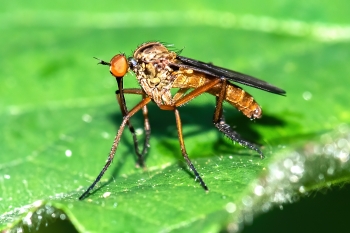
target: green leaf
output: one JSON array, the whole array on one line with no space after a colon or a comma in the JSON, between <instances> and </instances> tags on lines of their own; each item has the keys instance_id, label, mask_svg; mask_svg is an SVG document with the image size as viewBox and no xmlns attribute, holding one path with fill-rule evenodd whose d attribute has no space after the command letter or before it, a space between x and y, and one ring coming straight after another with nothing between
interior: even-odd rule
<instances>
[{"instance_id":1,"label":"green leaf","mask_svg":"<svg viewBox=\"0 0 350 233\"><path fill-rule=\"evenodd\" d=\"M350 111L348 107L349 66L345 65L349 58L349 44L347 3L341 1L327 5L315 3L261 3L249 4L225 2L217 4L212 1L198 2L177 1L170 10L168 5L149 3L148 9L135 0L119 5L113 1L94 5L80 1L73 6L70 1L46 4L43 0L29 3L25 2L19 7L9 2L5 4L0 17L3 23L0 38L7 45L1 47L0 124L0 230L49 231L58 230L86 232L199 232L238 231L247 223L251 223L258 214L265 213L274 207L294 202L299 198L332 186L349 182L350 176L349 147L349 133ZM244 138L261 145L266 158L262 161L256 153L232 143L217 132L211 122L215 104L214 97L202 95L180 109L186 147L191 160L209 187L209 193L203 190L182 158L176 131L175 117L172 112L162 111L153 104L148 105L152 132L146 170L136 168L133 144L128 129L124 133L112 165L92 193L83 202L77 199L96 177L102 168L122 118L114 94L116 84L106 67L95 65L94 56L107 60L117 53L124 52L128 55L140 44L151 39L173 43L178 50L183 48L182 55L232 69L258 77L286 90L288 96L282 97L244 86L262 106L264 113L262 120L250 121L229 105L225 106L225 118ZM141 112L131 119L136 129L143 129L143 118ZM131 73L126 78L126 87L138 87L135 78ZM129 109L141 99L136 96L127 96ZM334 14L333 6L341 3L343 7ZM145 135L139 135L141 142Z\"/></svg>"}]
</instances>

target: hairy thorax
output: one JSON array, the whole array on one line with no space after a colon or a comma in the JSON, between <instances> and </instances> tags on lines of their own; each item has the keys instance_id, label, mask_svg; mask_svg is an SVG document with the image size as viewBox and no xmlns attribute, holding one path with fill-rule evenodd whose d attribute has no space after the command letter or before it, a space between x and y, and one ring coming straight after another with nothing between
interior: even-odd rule
<instances>
[{"instance_id":1,"label":"hairy thorax","mask_svg":"<svg viewBox=\"0 0 350 233\"><path fill-rule=\"evenodd\" d=\"M176 62L176 52L170 51L160 43L155 42L150 44L150 43L142 45L134 52L134 57L136 60L138 65L132 68L133 72L135 73L139 83L147 95L151 97L158 106L163 105L172 105L172 98L170 90L175 78L172 74L174 70L168 64Z\"/></svg>"}]
</instances>

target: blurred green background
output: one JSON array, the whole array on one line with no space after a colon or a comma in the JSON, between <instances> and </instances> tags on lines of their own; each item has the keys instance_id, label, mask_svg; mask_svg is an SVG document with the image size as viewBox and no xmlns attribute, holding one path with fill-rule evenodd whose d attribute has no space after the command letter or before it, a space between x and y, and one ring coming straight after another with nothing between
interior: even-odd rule
<instances>
[{"instance_id":1,"label":"blurred green background","mask_svg":"<svg viewBox=\"0 0 350 233\"><path fill-rule=\"evenodd\" d=\"M244 187L259 177L262 168L270 162L281 144L291 151L300 139L307 140L349 122L348 91L350 67L346 64L350 58L350 20L348 12L350 4L343 0L329 2L312 0L303 2L290 1L130 1L54 1L9 1L1 3L0 16L0 52L0 131L0 213L4 213L0 219L0 230L11 225L29 210L23 208L23 213L17 209L38 200L51 200L57 206L61 205L77 229L95 232L99 229L153 232L162 230L162 220L154 220L156 227L146 228L154 223L141 220L140 228L107 228L115 216L107 218L99 208L105 201L96 200L92 203L75 203L76 199L95 177L102 167L121 118L114 94L117 85L106 67L97 66L94 56L108 61L115 54L125 52L128 56L140 44L147 41L159 41L174 44L175 48L183 50L182 55L229 68L261 78L287 91L287 97L282 97L245 87L263 107L265 118L252 122L243 117L230 106L226 106L227 119L245 138L263 145L267 159L260 163L257 156L219 136L211 124L214 102L213 98L202 96L185 106L182 111L186 145L191 158L198 162L210 183L218 175L208 171L216 164L226 169L220 162L219 156L239 155L233 158L246 164L253 160L256 164L248 171L243 171L242 189L232 196L234 201L248 191ZM182 161L176 136L173 113L159 111L154 105L149 107L152 129L151 150L147 162L151 177L159 173L172 175ZM193 207L193 212L189 212L183 219L167 225L169 231L187 231L196 229L202 232L211 232L226 229L230 217L217 213L215 208L202 212ZM289 212L287 207L285 211L271 212L262 216L245 230L261 231L263 225L274 226L277 232L287 232L284 222L275 220L274 214L286 216L292 222L300 221L294 212ZM142 169L135 169L133 156L119 157L113 164L117 169L106 174L104 182L117 177L135 174L135 181L142 177ZM190 188L184 192L190 196L203 195L199 187L193 192L193 179L184 169L172 178L164 178L159 182L187 182ZM328 193L326 201L321 198L316 206L329 202L347 201L348 187ZM122 154L132 150L130 134L126 133L118 152ZM130 75L125 78L127 87L137 86L134 76ZM341 219L345 206L338 206L330 211L339 213L335 219ZM308 197L298 208L312 208L307 205L318 198ZM175 197L180 210L185 209L188 204ZM147 206L135 203L134 210L141 208L147 217ZM142 127L142 116L135 116L135 127ZM123 224L135 225L135 219L124 217ZM296 226L312 224L312 212L306 222L295 223ZM131 96L128 100L129 107L135 104L139 99ZM168 207L159 207L158 216L169 214L164 212ZM121 187L132 191L134 186L127 182ZM132 193L123 200L136 201L131 197L141 198ZM172 190L159 197L174 195L178 190ZM335 220L326 224L335 223L333 227L344 230ZM94 220L100 224L101 228L88 225ZM223 177L227 179L235 176L228 172ZM197 219L191 229L191 217ZM200 196L198 205L203 202ZM214 182L210 187L216 187Z\"/></svg>"}]
</instances>

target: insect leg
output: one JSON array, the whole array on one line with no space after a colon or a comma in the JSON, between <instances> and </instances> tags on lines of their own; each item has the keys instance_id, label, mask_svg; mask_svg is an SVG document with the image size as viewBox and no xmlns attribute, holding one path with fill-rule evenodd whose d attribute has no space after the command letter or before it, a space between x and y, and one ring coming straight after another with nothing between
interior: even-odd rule
<instances>
[{"instance_id":1,"label":"insect leg","mask_svg":"<svg viewBox=\"0 0 350 233\"><path fill-rule=\"evenodd\" d=\"M113 160L118 145L122 134L127 123L132 116L146 105L151 101L151 98L147 97L141 101L130 111L125 115L118 131L116 135L110 151L109 154L107 161L105 165L95 180L89 187L79 198L79 200L80 200L84 199L100 180L110 165Z\"/></svg>"},{"instance_id":2,"label":"insect leg","mask_svg":"<svg viewBox=\"0 0 350 233\"><path fill-rule=\"evenodd\" d=\"M179 93L173 101L175 102L174 105L166 105L158 106L163 110L174 110L175 112L176 121L181 150L182 154L191 170L193 171L195 176L199 181L202 186L205 190L208 190L208 188L190 160L186 151L183 138L182 127L181 121L178 109L176 108L190 101L194 98L205 92L217 84L220 83L220 79L215 79L193 90L189 93L185 95L187 88L180 88Z\"/></svg>"},{"instance_id":3,"label":"insect leg","mask_svg":"<svg viewBox=\"0 0 350 233\"><path fill-rule=\"evenodd\" d=\"M141 161L138 162L140 163L142 162L144 164L143 158L144 159L146 152L147 154L147 149L150 145L149 143L150 139L151 131L148 114L148 109L146 104L142 109L143 114L144 118L144 122L145 138L143 146L143 149L141 153ZM144 92L143 94L143 98L146 98L146 96Z\"/></svg>"},{"instance_id":4,"label":"insect leg","mask_svg":"<svg viewBox=\"0 0 350 233\"><path fill-rule=\"evenodd\" d=\"M216 106L213 119L213 122L216 128L223 133L233 141L237 142L241 145L250 149L257 151L260 155L261 159L265 158L262 152L258 147L258 146L244 139L227 124L223 116L223 107L222 109L223 102L225 99L227 82L228 81L224 78L221 79L222 86L220 91L219 96L216 97Z\"/></svg>"},{"instance_id":5,"label":"insect leg","mask_svg":"<svg viewBox=\"0 0 350 233\"><path fill-rule=\"evenodd\" d=\"M137 156L137 163L136 161L137 166L145 167L144 158L144 157L147 152L147 148L149 147L150 131L150 126L148 118L148 112L146 104L143 108L144 122L145 135L146 135L144 142L142 151L140 152L138 145L138 142L134 127L133 126L130 121L127 122L128 128L132 135L134 144L135 152ZM123 97L123 102L120 94L120 90L117 90L116 93L117 99L123 115L123 117L127 115L128 112L125 100ZM143 92L141 89L131 88L129 89L123 89L123 93L128 94L134 94L143 95L143 97L145 97Z\"/></svg>"},{"instance_id":6,"label":"insect leg","mask_svg":"<svg viewBox=\"0 0 350 233\"><path fill-rule=\"evenodd\" d=\"M185 93L190 89L188 88L180 88L173 97L173 101L175 102L185 95Z\"/></svg>"},{"instance_id":7,"label":"insect leg","mask_svg":"<svg viewBox=\"0 0 350 233\"><path fill-rule=\"evenodd\" d=\"M184 142L183 138L182 127L181 121L178 109L174 108L176 120L177 127L181 150L182 154L191 170L192 170L196 178L197 181L198 179L202 187L206 190L208 190L208 188L207 186L195 168L193 164L190 160L186 151Z\"/></svg>"},{"instance_id":8,"label":"insect leg","mask_svg":"<svg viewBox=\"0 0 350 233\"><path fill-rule=\"evenodd\" d=\"M183 105L190 101L201 94L205 92L213 87L217 84L220 83L220 79L215 79L203 85L196 88L187 94L186 95L182 95L182 97L177 99L175 103L175 106L178 107ZM178 91L185 90L185 88L184 88L183 88Z\"/></svg>"}]
</instances>

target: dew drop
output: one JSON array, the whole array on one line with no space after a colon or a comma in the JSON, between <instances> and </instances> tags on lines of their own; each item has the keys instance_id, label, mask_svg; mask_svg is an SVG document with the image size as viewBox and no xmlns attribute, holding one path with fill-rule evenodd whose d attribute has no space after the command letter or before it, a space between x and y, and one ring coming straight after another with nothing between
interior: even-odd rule
<instances>
[{"instance_id":1,"label":"dew drop","mask_svg":"<svg viewBox=\"0 0 350 233\"><path fill-rule=\"evenodd\" d=\"M82 117L82 120L87 123L90 123L92 120L92 116L88 114L84 114Z\"/></svg>"},{"instance_id":2,"label":"dew drop","mask_svg":"<svg viewBox=\"0 0 350 233\"><path fill-rule=\"evenodd\" d=\"M259 185L257 185L254 190L254 193L258 196L262 196L263 195L265 191L263 186Z\"/></svg>"},{"instance_id":3,"label":"dew drop","mask_svg":"<svg viewBox=\"0 0 350 233\"><path fill-rule=\"evenodd\" d=\"M288 169L289 168L293 166L293 161L291 159L287 158L288 159L285 159L283 163L284 167Z\"/></svg>"},{"instance_id":4,"label":"dew drop","mask_svg":"<svg viewBox=\"0 0 350 233\"><path fill-rule=\"evenodd\" d=\"M18 115L22 113L20 112L22 112L20 108L16 106L10 106L9 111L11 115Z\"/></svg>"},{"instance_id":5,"label":"dew drop","mask_svg":"<svg viewBox=\"0 0 350 233\"><path fill-rule=\"evenodd\" d=\"M227 203L225 207L227 212L230 213L234 213L236 210L236 205L234 203L230 202L228 203Z\"/></svg>"},{"instance_id":6,"label":"dew drop","mask_svg":"<svg viewBox=\"0 0 350 233\"><path fill-rule=\"evenodd\" d=\"M143 134L143 129L142 128L138 128L136 129L135 130L135 134L138 136Z\"/></svg>"},{"instance_id":7,"label":"dew drop","mask_svg":"<svg viewBox=\"0 0 350 233\"><path fill-rule=\"evenodd\" d=\"M294 175L293 175L291 176L290 176L289 180L293 183L295 183L299 181L299 180L298 176Z\"/></svg>"},{"instance_id":8,"label":"dew drop","mask_svg":"<svg viewBox=\"0 0 350 233\"><path fill-rule=\"evenodd\" d=\"M345 134L346 133L350 130L347 124L343 123L344 124L339 125L338 129L340 133Z\"/></svg>"},{"instance_id":9,"label":"dew drop","mask_svg":"<svg viewBox=\"0 0 350 233\"><path fill-rule=\"evenodd\" d=\"M324 178L324 176L321 172L318 176L319 180L323 180Z\"/></svg>"},{"instance_id":10,"label":"dew drop","mask_svg":"<svg viewBox=\"0 0 350 233\"><path fill-rule=\"evenodd\" d=\"M271 170L272 176L273 176L278 180L282 180L285 176L283 172L277 168L278 169L275 169Z\"/></svg>"},{"instance_id":11,"label":"dew drop","mask_svg":"<svg viewBox=\"0 0 350 233\"><path fill-rule=\"evenodd\" d=\"M349 151L344 149L345 150L342 150L336 154L336 156L339 160L340 158L340 161L344 163L348 161L349 159Z\"/></svg>"},{"instance_id":12,"label":"dew drop","mask_svg":"<svg viewBox=\"0 0 350 233\"><path fill-rule=\"evenodd\" d=\"M103 198L106 198L110 196L111 194L111 192L106 192L103 194Z\"/></svg>"},{"instance_id":13,"label":"dew drop","mask_svg":"<svg viewBox=\"0 0 350 233\"><path fill-rule=\"evenodd\" d=\"M101 135L104 139L109 139L110 138L110 134L107 132L102 132Z\"/></svg>"},{"instance_id":14,"label":"dew drop","mask_svg":"<svg viewBox=\"0 0 350 233\"><path fill-rule=\"evenodd\" d=\"M239 228L237 224L235 223L232 223L228 224L227 228L227 232L238 232Z\"/></svg>"},{"instance_id":15,"label":"dew drop","mask_svg":"<svg viewBox=\"0 0 350 233\"><path fill-rule=\"evenodd\" d=\"M329 144L324 147L324 152L329 155L334 153L335 149L334 145L333 144Z\"/></svg>"},{"instance_id":16,"label":"dew drop","mask_svg":"<svg viewBox=\"0 0 350 233\"><path fill-rule=\"evenodd\" d=\"M250 207L252 206L253 202L252 198L249 196L247 196L243 198L242 201L245 206Z\"/></svg>"},{"instance_id":17,"label":"dew drop","mask_svg":"<svg viewBox=\"0 0 350 233\"><path fill-rule=\"evenodd\" d=\"M299 175L303 173L304 171L304 170L301 166L295 165L291 167L290 170L293 174Z\"/></svg>"},{"instance_id":18,"label":"dew drop","mask_svg":"<svg viewBox=\"0 0 350 233\"><path fill-rule=\"evenodd\" d=\"M340 139L339 139L337 143L338 147L342 148L348 146L349 144L349 143L346 139L342 138Z\"/></svg>"},{"instance_id":19,"label":"dew drop","mask_svg":"<svg viewBox=\"0 0 350 233\"><path fill-rule=\"evenodd\" d=\"M334 167L329 167L327 170L327 174L329 175L333 175L334 171Z\"/></svg>"},{"instance_id":20,"label":"dew drop","mask_svg":"<svg viewBox=\"0 0 350 233\"><path fill-rule=\"evenodd\" d=\"M266 213L271 207L271 203L269 202L267 202L263 204L262 207L262 211Z\"/></svg>"},{"instance_id":21,"label":"dew drop","mask_svg":"<svg viewBox=\"0 0 350 233\"><path fill-rule=\"evenodd\" d=\"M33 205L34 207L38 207L42 205L42 201L40 200L38 200L34 202Z\"/></svg>"},{"instance_id":22,"label":"dew drop","mask_svg":"<svg viewBox=\"0 0 350 233\"><path fill-rule=\"evenodd\" d=\"M302 95L303 99L307 101L311 99L312 97L312 93L308 91L305 91Z\"/></svg>"},{"instance_id":23,"label":"dew drop","mask_svg":"<svg viewBox=\"0 0 350 233\"><path fill-rule=\"evenodd\" d=\"M65 151L66 158L67 157L71 157L72 155L72 151L68 149Z\"/></svg>"}]
</instances>

